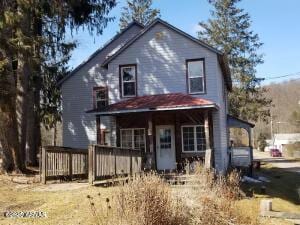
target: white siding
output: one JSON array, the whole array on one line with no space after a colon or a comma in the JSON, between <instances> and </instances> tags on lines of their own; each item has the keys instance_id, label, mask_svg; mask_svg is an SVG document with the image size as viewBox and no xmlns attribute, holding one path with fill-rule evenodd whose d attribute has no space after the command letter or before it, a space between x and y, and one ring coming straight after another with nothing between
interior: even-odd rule
<instances>
[{"instance_id":1,"label":"white siding","mask_svg":"<svg viewBox=\"0 0 300 225\"><path fill-rule=\"evenodd\" d=\"M216 53L203 47L159 23L151 29L133 44L129 47L111 62L108 69L109 75L108 79L111 87L110 97L113 102L119 101L119 65L137 63L138 96L153 94L180 92L187 93L186 80L186 68L185 59L201 58L205 58L207 94L200 96L205 98L210 99L219 104L224 99L220 98L220 92L215 84L219 71L218 69L219 65ZM163 32L163 38L158 40L155 38L157 32Z\"/></svg>"},{"instance_id":2,"label":"white siding","mask_svg":"<svg viewBox=\"0 0 300 225\"><path fill-rule=\"evenodd\" d=\"M224 99L224 79L218 61L216 53L192 41L161 24L157 24L118 56L109 64L108 71L108 77L111 89L109 94L112 102L120 101L119 80L119 65L137 63L138 96L156 94L180 92L187 93L186 78L186 59L205 58L206 82L206 94L198 95L199 97L214 101L221 109L213 113L215 154L216 164L217 171L225 171L228 160L227 146L227 124L226 107ZM156 38L158 32L163 32L163 36L160 40Z\"/></svg>"},{"instance_id":3,"label":"white siding","mask_svg":"<svg viewBox=\"0 0 300 225\"><path fill-rule=\"evenodd\" d=\"M115 40L108 46L80 69L62 84L62 89L63 125L63 146L86 148L90 142L91 143L96 142L96 123L94 115L87 114L84 112L93 108L93 99L92 97L93 87L107 84L106 74L106 70L100 67L102 63L105 59L106 55L114 49L123 44L138 33L141 28L137 26L133 26Z\"/></svg>"},{"instance_id":4,"label":"white siding","mask_svg":"<svg viewBox=\"0 0 300 225\"><path fill-rule=\"evenodd\" d=\"M63 98L63 123L64 129L63 142L65 146L78 147L86 147L91 142L95 142L96 139L95 134L96 129L95 118L84 112L92 108L92 87L107 84L109 85L109 95L110 103L114 103L120 100L119 79L119 65L126 64L137 64L137 68L138 96L156 94L181 92L187 94L186 77L186 59L205 58L206 86L206 94L196 96L214 101L220 108L213 112L213 126L216 167L218 171L225 171L228 162L227 145L228 147L227 116L227 108L225 99L224 80L218 61L216 53L192 41L161 24L158 23L113 60L109 63L107 72L100 67L107 52L99 54L72 77L63 84L62 92ZM102 126L109 127L112 133L112 143L115 143L115 122L113 117L101 118ZM158 31L163 34L161 38L156 39ZM131 32L133 33L139 29L137 29Z\"/></svg>"}]
</instances>

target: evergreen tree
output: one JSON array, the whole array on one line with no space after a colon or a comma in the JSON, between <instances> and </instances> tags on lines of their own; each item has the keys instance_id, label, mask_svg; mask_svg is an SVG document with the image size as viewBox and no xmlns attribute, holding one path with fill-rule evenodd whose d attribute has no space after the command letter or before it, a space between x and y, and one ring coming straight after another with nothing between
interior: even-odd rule
<instances>
[{"instance_id":1,"label":"evergreen tree","mask_svg":"<svg viewBox=\"0 0 300 225\"><path fill-rule=\"evenodd\" d=\"M156 18L160 16L160 10L151 8L152 2L152 0L127 0L127 4L126 6L122 8L121 16L119 25L121 30L127 27L128 24L135 20L144 25L145 25L151 22Z\"/></svg>"},{"instance_id":2,"label":"evergreen tree","mask_svg":"<svg viewBox=\"0 0 300 225\"><path fill-rule=\"evenodd\" d=\"M256 66L263 63L263 55L258 53L258 52L262 44L259 39L258 35L251 30L251 22L249 14L236 5L242 0L209 0L213 7L211 14L212 18L205 22L200 22L199 25L204 29L198 33L200 39L201 39L220 50L227 56L231 72L233 83L233 91L229 95L229 110L231 115L239 117L246 120L257 121L259 118L265 120L269 117L270 111L271 100L266 98L264 94L266 90L260 85L262 79L256 77Z\"/></svg>"},{"instance_id":3,"label":"evergreen tree","mask_svg":"<svg viewBox=\"0 0 300 225\"><path fill-rule=\"evenodd\" d=\"M68 72L66 65L70 57L71 50L75 47L75 43L66 41L67 30L76 31L80 28L87 28L90 33L100 34L112 18L107 16L110 11L116 4L116 0L92 0L70 1L53 0L49 1L7 0L1 0L0 5L0 127L0 143L4 151L4 170L9 171L25 171L25 151L26 143L38 149L40 142L40 121L49 122L50 126L58 117L60 108L59 93L56 84L59 76ZM35 117L29 122L28 117ZM52 116L51 120L44 119Z\"/></svg>"}]
</instances>

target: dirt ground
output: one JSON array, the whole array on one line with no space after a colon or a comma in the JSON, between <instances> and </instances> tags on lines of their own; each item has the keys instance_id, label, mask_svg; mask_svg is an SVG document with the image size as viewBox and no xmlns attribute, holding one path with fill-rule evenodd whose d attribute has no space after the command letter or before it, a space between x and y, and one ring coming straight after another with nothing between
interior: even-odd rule
<instances>
[{"instance_id":1,"label":"dirt ground","mask_svg":"<svg viewBox=\"0 0 300 225\"><path fill-rule=\"evenodd\" d=\"M38 183L32 184L18 184L13 182L5 176L0 176L0 224L6 225L25 224L50 224L69 224L73 225L78 224L82 224L86 225L95 223L90 206L91 199L86 196L91 196L98 205L100 210L105 210L106 202L107 198L113 199L118 187L94 187L90 186L86 183L64 183L43 185ZM241 209L251 213L255 216L259 214L259 207L261 199L272 199L274 211L300 212L300 180L298 170L298 162L281 159L274 159L265 154L257 155L254 157L261 157L263 164L261 169L253 172L255 176L263 176L271 181L267 183L255 184L245 184L243 189L253 194L253 198L247 198L242 200L238 203ZM38 211L45 212L47 216L44 218L8 218L4 217L4 213L9 211ZM270 219L266 224L280 225L293 223L289 221L274 219ZM261 186L266 186L266 193L261 193ZM299 190L299 195L296 191Z\"/></svg>"},{"instance_id":2,"label":"dirt ground","mask_svg":"<svg viewBox=\"0 0 300 225\"><path fill-rule=\"evenodd\" d=\"M48 225L57 224L85 224L83 225L94 224L94 219L91 214L90 205L90 199L87 198L88 195L97 200L98 204L106 204L106 199L111 198L115 188L113 187L108 188L100 187L92 187L85 183L71 183L49 184L45 185L39 184L17 184L10 181L3 176L0 176L0 224L6 225L25 224L50 224ZM37 218L8 218L4 217L4 212L8 212L13 211L19 212L24 211L32 211L45 212L47 217Z\"/></svg>"}]
</instances>

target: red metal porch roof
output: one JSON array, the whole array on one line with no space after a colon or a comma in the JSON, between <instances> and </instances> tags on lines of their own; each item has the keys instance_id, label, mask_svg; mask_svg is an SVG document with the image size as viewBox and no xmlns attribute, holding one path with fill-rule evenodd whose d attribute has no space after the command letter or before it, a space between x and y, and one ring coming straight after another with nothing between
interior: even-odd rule
<instances>
[{"instance_id":1,"label":"red metal porch roof","mask_svg":"<svg viewBox=\"0 0 300 225\"><path fill-rule=\"evenodd\" d=\"M132 98L119 102L109 105L107 108L99 110L91 110L86 113L93 113L106 114L109 112L112 114L117 112L121 113L130 112L146 111L167 110L176 110L176 108L191 108L195 107L196 108L217 107L215 103L211 101L197 97L192 96L187 94L179 93L172 93L168 94L164 94L141 96Z\"/></svg>"}]
</instances>

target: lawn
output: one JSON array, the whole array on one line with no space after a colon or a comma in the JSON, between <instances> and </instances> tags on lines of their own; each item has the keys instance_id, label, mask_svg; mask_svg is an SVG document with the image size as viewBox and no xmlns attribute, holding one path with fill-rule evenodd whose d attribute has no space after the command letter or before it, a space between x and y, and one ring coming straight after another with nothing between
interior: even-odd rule
<instances>
[{"instance_id":1,"label":"lawn","mask_svg":"<svg viewBox=\"0 0 300 225\"><path fill-rule=\"evenodd\" d=\"M47 213L47 218L25 219L20 219L4 218L3 213L0 217L0 224L95 224L95 218L91 209L90 201L95 202L96 209L103 215L109 216L109 212L107 212L108 206L107 198L111 200L119 187L94 187L80 183L47 185L33 184L29 185L21 184L16 184L9 181L4 176L0 176L0 212L11 211L42 211ZM268 178L272 182L263 184L266 188L266 193L261 195L261 184L257 185L249 184L243 185L243 190L255 195L251 198L240 200L236 203L238 209L241 213L245 213L254 217L258 216L259 210L260 199L271 198L273 201L273 210L293 212L300 212L300 208L299 197L297 191L300 187L300 183L299 174L282 170L282 169L273 168L267 164L262 166L261 171L255 171L255 175L259 175ZM294 224L287 221L276 219L262 219L262 224ZM93 199L87 197L89 194Z\"/></svg>"},{"instance_id":2,"label":"lawn","mask_svg":"<svg viewBox=\"0 0 300 225\"><path fill-rule=\"evenodd\" d=\"M110 198L115 188L112 188L91 187L87 185L79 184L73 184L66 187L67 190L53 190L49 191L41 185L22 185L14 184L8 181L3 181L0 176L0 211L4 212L7 211L42 211L47 213L47 218L38 218L34 219L24 218L18 219L4 218L3 213L0 219L0 224L94 224L94 217L91 216L90 205L87 195L94 196L97 200L98 203L106 204L106 198ZM77 188L76 186L81 188L69 190L72 188Z\"/></svg>"},{"instance_id":3,"label":"lawn","mask_svg":"<svg viewBox=\"0 0 300 225\"><path fill-rule=\"evenodd\" d=\"M253 193L254 197L249 200L241 200L240 204L242 208L249 209L253 207L257 207L257 212L259 209L260 199L272 199L273 205L273 210L277 211L294 212L300 213L300 173L290 171L274 167L270 164L266 163L262 165L260 170L254 171L254 176L261 176L265 177L271 181L269 183L265 182L261 184L246 184L242 186L243 190L248 193ZM279 224L293 224L293 223L282 220L274 219ZM266 191L265 193L262 193L261 187L264 186Z\"/></svg>"}]
</instances>

